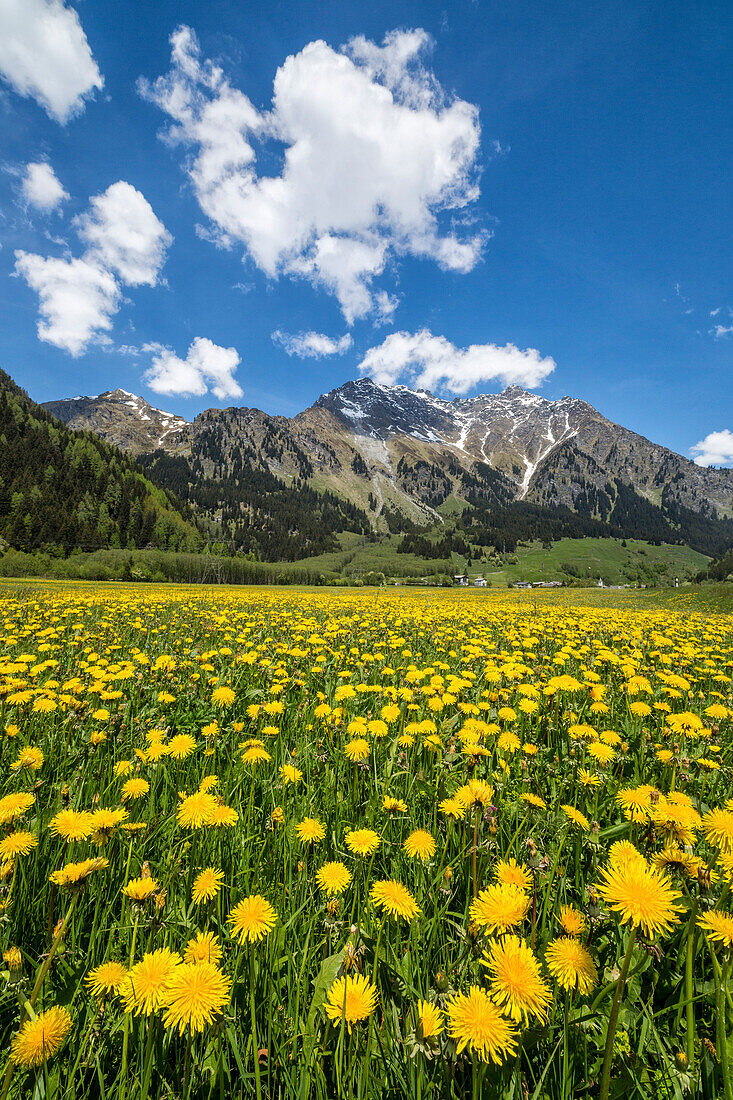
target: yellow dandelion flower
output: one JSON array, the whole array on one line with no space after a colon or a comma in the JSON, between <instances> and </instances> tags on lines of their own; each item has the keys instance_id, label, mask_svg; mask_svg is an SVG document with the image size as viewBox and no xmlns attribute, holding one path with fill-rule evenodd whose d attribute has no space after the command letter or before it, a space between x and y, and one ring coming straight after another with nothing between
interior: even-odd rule
<instances>
[{"instance_id":1,"label":"yellow dandelion flower","mask_svg":"<svg viewBox=\"0 0 733 1100\"><path fill-rule=\"evenodd\" d=\"M394 917L398 917L409 923L421 912L409 890L402 884L394 880L380 880L374 883L370 892L370 896L374 904L384 912Z\"/></svg>"},{"instance_id":2,"label":"yellow dandelion flower","mask_svg":"<svg viewBox=\"0 0 733 1100\"><path fill-rule=\"evenodd\" d=\"M122 889L122 893L129 899L138 904L142 904L153 896L159 888L158 882L153 877L144 877L130 880Z\"/></svg>"},{"instance_id":3,"label":"yellow dandelion flower","mask_svg":"<svg viewBox=\"0 0 733 1100\"><path fill-rule=\"evenodd\" d=\"M182 828L191 830L201 828L210 824L213 813L217 806L217 799L206 791L199 790L183 799L178 808L176 816L179 824Z\"/></svg>"},{"instance_id":4,"label":"yellow dandelion flower","mask_svg":"<svg viewBox=\"0 0 733 1100\"><path fill-rule=\"evenodd\" d=\"M28 793L20 792L7 795L0 798L0 825L5 825L12 821L17 817L21 816L30 810L35 803L35 795Z\"/></svg>"},{"instance_id":5,"label":"yellow dandelion flower","mask_svg":"<svg viewBox=\"0 0 733 1100\"><path fill-rule=\"evenodd\" d=\"M347 743L344 749L345 754L351 762L356 762L364 760L369 756L369 742L362 738L358 738L352 740Z\"/></svg>"},{"instance_id":6,"label":"yellow dandelion flower","mask_svg":"<svg viewBox=\"0 0 733 1100\"><path fill-rule=\"evenodd\" d=\"M12 770L26 769L36 771L42 768L44 761L44 754L38 747L29 746L21 750L17 758L10 766Z\"/></svg>"},{"instance_id":7,"label":"yellow dandelion flower","mask_svg":"<svg viewBox=\"0 0 733 1100\"><path fill-rule=\"evenodd\" d=\"M210 819L207 824L213 827L218 828L232 827L239 821L239 814L237 810L222 803L217 802L211 813Z\"/></svg>"},{"instance_id":8,"label":"yellow dandelion flower","mask_svg":"<svg viewBox=\"0 0 733 1100\"><path fill-rule=\"evenodd\" d=\"M484 1062L492 1061L499 1064L516 1054L517 1031L514 1025L503 1016L486 991L475 985L470 987L468 994L457 994L446 1007L449 1023L449 1033L456 1043L459 1053L468 1046Z\"/></svg>"},{"instance_id":9,"label":"yellow dandelion flower","mask_svg":"<svg viewBox=\"0 0 733 1100\"><path fill-rule=\"evenodd\" d=\"M436 843L431 833L425 830L417 829L410 833L403 845L403 849L409 857L424 860L430 859L435 854L436 848Z\"/></svg>"},{"instance_id":10,"label":"yellow dandelion flower","mask_svg":"<svg viewBox=\"0 0 733 1100\"><path fill-rule=\"evenodd\" d=\"M672 888L670 880L664 875L647 865L645 861L630 861L624 866L611 865L601 870L601 882L597 891L610 907L619 914L622 923L630 922L634 927L639 926L649 938L658 932L663 933L669 931L676 921L681 908L677 903L680 893Z\"/></svg>"},{"instance_id":11,"label":"yellow dandelion flower","mask_svg":"<svg viewBox=\"0 0 733 1100\"><path fill-rule=\"evenodd\" d=\"M587 923L583 914L571 905L562 905L557 919L565 932L569 936L576 936L581 935L587 930Z\"/></svg>"},{"instance_id":12,"label":"yellow dandelion flower","mask_svg":"<svg viewBox=\"0 0 733 1100\"><path fill-rule=\"evenodd\" d=\"M262 747L258 745L251 745L242 755L242 761L246 764L256 766L262 763L270 762L272 758L268 752Z\"/></svg>"},{"instance_id":13,"label":"yellow dandelion flower","mask_svg":"<svg viewBox=\"0 0 733 1100\"><path fill-rule=\"evenodd\" d=\"M548 804L539 796L532 793L526 793L521 796L522 801L536 809L546 809Z\"/></svg>"},{"instance_id":14,"label":"yellow dandelion flower","mask_svg":"<svg viewBox=\"0 0 733 1100\"><path fill-rule=\"evenodd\" d=\"M126 801L144 797L150 791L150 784L144 779L140 777L136 777L130 779L125 782L122 788L121 795L122 800Z\"/></svg>"},{"instance_id":15,"label":"yellow dandelion flower","mask_svg":"<svg viewBox=\"0 0 733 1100\"><path fill-rule=\"evenodd\" d=\"M497 884L488 887L480 891L477 898L470 905L470 919L491 934L499 934L509 931L523 921L529 908L529 900L524 891L513 885Z\"/></svg>"},{"instance_id":16,"label":"yellow dandelion flower","mask_svg":"<svg viewBox=\"0 0 733 1100\"><path fill-rule=\"evenodd\" d=\"M330 988L324 1006L325 1013L335 1026L339 1026L343 1019L350 1034L354 1024L371 1016L376 1007L378 997L376 988L366 976L361 975L339 977Z\"/></svg>"},{"instance_id":17,"label":"yellow dandelion flower","mask_svg":"<svg viewBox=\"0 0 733 1100\"><path fill-rule=\"evenodd\" d=\"M218 707L225 708L229 707L235 702L236 694L233 689L225 685L221 685L216 687L212 693L211 699L213 704Z\"/></svg>"},{"instance_id":18,"label":"yellow dandelion flower","mask_svg":"<svg viewBox=\"0 0 733 1100\"><path fill-rule=\"evenodd\" d=\"M38 846L38 838L32 833L25 831L16 831L5 837L0 843L0 862L10 861L14 859L19 855L23 856L28 854Z\"/></svg>"},{"instance_id":19,"label":"yellow dandelion flower","mask_svg":"<svg viewBox=\"0 0 733 1100\"><path fill-rule=\"evenodd\" d=\"M705 836L709 843L724 852L733 852L733 810L729 809L718 808L706 813L702 819L702 828Z\"/></svg>"},{"instance_id":20,"label":"yellow dandelion flower","mask_svg":"<svg viewBox=\"0 0 733 1100\"><path fill-rule=\"evenodd\" d=\"M67 841L88 839L94 831L94 819L92 814L84 811L77 811L69 809L61 811L54 816L49 823L49 829L54 835L62 837Z\"/></svg>"},{"instance_id":21,"label":"yellow dandelion flower","mask_svg":"<svg viewBox=\"0 0 733 1100\"><path fill-rule=\"evenodd\" d=\"M164 996L165 1014L162 1021L166 1027L177 1028L179 1033L203 1031L206 1024L211 1025L222 1012L229 1001L231 989L231 981L213 962L185 963L177 967L170 978Z\"/></svg>"},{"instance_id":22,"label":"yellow dandelion flower","mask_svg":"<svg viewBox=\"0 0 733 1100\"><path fill-rule=\"evenodd\" d=\"M184 954L184 962L194 964L204 962L218 964L222 956L222 950L216 935L211 932L199 932L188 941Z\"/></svg>"},{"instance_id":23,"label":"yellow dandelion flower","mask_svg":"<svg viewBox=\"0 0 733 1100\"><path fill-rule=\"evenodd\" d=\"M296 825L295 833L302 844L314 844L322 841L325 837L325 830L320 821L314 818L304 818L301 822Z\"/></svg>"},{"instance_id":24,"label":"yellow dandelion flower","mask_svg":"<svg viewBox=\"0 0 733 1100\"><path fill-rule=\"evenodd\" d=\"M191 734L182 733L171 738L167 746L167 754L175 760L180 761L184 760L192 754L196 747L196 740Z\"/></svg>"},{"instance_id":25,"label":"yellow dandelion flower","mask_svg":"<svg viewBox=\"0 0 733 1100\"><path fill-rule=\"evenodd\" d=\"M328 862L319 869L316 875L317 884L322 891L329 895L336 895L344 892L351 883L352 875L346 866L340 862Z\"/></svg>"},{"instance_id":26,"label":"yellow dandelion flower","mask_svg":"<svg viewBox=\"0 0 733 1100\"><path fill-rule=\"evenodd\" d=\"M197 905L213 899L218 893L224 881L224 875L222 871L212 867L203 870L195 877L192 888L192 900Z\"/></svg>"},{"instance_id":27,"label":"yellow dandelion flower","mask_svg":"<svg viewBox=\"0 0 733 1100\"><path fill-rule=\"evenodd\" d=\"M164 1007L167 989L173 974L182 961L179 955L165 947L145 954L140 962L132 966L119 989L125 1011L137 1015L152 1015Z\"/></svg>"},{"instance_id":28,"label":"yellow dandelion flower","mask_svg":"<svg viewBox=\"0 0 733 1100\"><path fill-rule=\"evenodd\" d=\"M561 809L570 822L587 832L590 828L590 824L586 816L576 808L571 805L561 805Z\"/></svg>"},{"instance_id":29,"label":"yellow dandelion flower","mask_svg":"<svg viewBox=\"0 0 733 1100\"><path fill-rule=\"evenodd\" d=\"M126 968L122 963L112 961L104 963L90 971L84 978L91 994L100 1000L110 993L116 993L121 987L128 973Z\"/></svg>"},{"instance_id":30,"label":"yellow dandelion flower","mask_svg":"<svg viewBox=\"0 0 733 1100\"><path fill-rule=\"evenodd\" d=\"M527 1020L530 1015L545 1021L547 1017L547 1006L551 1003L552 994L541 976L539 964L531 949L524 941L513 935L508 935L491 944L483 959L483 964L489 972L491 997L500 1009L514 1021Z\"/></svg>"},{"instance_id":31,"label":"yellow dandelion flower","mask_svg":"<svg viewBox=\"0 0 733 1100\"><path fill-rule=\"evenodd\" d=\"M77 862L70 862L49 876L50 881L63 888L71 890L82 887L90 875L95 872L106 868L110 864L106 858L98 857Z\"/></svg>"},{"instance_id":32,"label":"yellow dandelion flower","mask_svg":"<svg viewBox=\"0 0 733 1100\"><path fill-rule=\"evenodd\" d=\"M244 899L233 908L228 918L228 922L231 927L231 935L242 943L247 942L258 942L271 931L275 924L277 915L270 903L263 897L259 895L253 895Z\"/></svg>"},{"instance_id":33,"label":"yellow dandelion flower","mask_svg":"<svg viewBox=\"0 0 733 1100\"><path fill-rule=\"evenodd\" d=\"M507 885L512 885L524 891L529 890L532 886L532 876L529 870L523 865L518 865L515 859L511 858L507 861L499 861L494 869L494 877L497 883Z\"/></svg>"},{"instance_id":34,"label":"yellow dandelion flower","mask_svg":"<svg viewBox=\"0 0 733 1100\"><path fill-rule=\"evenodd\" d=\"M596 965L587 949L575 937L561 937L551 942L545 953L545 961L549 972L562 988L571 991L576 990L585 996L597 984L598 976Z\"/></svg>"},{"instance_id":35,"label":"yellow dandelion flower","mask_svg":"<svg viewBox=\"0 0 733 1100\"><path fill-rule=\"evenodd\" d=\"M708 940L722 944L729 950L733 945L733 918L730 914L717 910L710 910L697 920L698 926L706 932Z\"/></svg>"},{"instance_id":36,"label":"yellow dandelion flower","mask_svg":"<svg viewBox=\"0 0 733 1100\"><path fill-rule=\"evenodd\" d=\"M441 1035L445 1028L445 1016L441 1009L436 1005L424 1000L419 1000L416 1007L417 1023L419 1035L422 1039L436 1038Z\"/></svg>"},{"instance_id":37,"label":"yellow dandelion flower","mask_svg":"<svg viewBox=\"0 0 733 1100\"><path fill-rule=\"evenodd\" d=\"M360 829L358 830L351 830L346 833L345 840L346 847L354 854L362 856L367 856L373 854L381 843L381 839L375 831L368 829Z\"/></svg>"},{"instance_id":38,"label":"yellow dandelion flower","mask_svg":"<svg viewBox=\"0 0 733 1100\"><path fill-rule=\"evenodd\" d=\"M42 1012L33 1020L26 1020L11 1043L10 1058L13 1064L28 1068L40 1067L60 1049L72 1027L72 1019L67 1009L60 1006L55 1006Z\"/></svg>"}]
</instances>

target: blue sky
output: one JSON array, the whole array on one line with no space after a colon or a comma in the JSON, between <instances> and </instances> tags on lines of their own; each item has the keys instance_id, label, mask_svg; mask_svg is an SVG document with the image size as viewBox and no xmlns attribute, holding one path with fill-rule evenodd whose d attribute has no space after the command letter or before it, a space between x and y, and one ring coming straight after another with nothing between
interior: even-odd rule
<instances>
[{"instance_id":1,"label":"blue sky","mask_svg":"<svg viewBox=\"0 0 733 1100\"><path fill-rule=\"evenodd\" d=\"M684 454L709 436L700 460L733 464L731 160L731 8L726 3L541 3L456 0L452 3L284 3L120 1L6 0L0 6L0 212L0 364L39 401L122 386L188 418L212 404L245 404L292 416L328 389L368 371L381 380L428 386L448 396L496 391L515 379L548 397L581 396L617 421ZM48 28L69 31L48 56Z\"/></svg>"}]
</instances>

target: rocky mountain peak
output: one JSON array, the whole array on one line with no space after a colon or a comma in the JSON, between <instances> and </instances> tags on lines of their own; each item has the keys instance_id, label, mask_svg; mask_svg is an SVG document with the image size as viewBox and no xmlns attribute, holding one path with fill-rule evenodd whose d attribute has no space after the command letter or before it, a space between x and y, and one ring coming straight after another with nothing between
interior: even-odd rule
<instances>
[{"instance_id":1,"label":"rocky mountain peak","mask_svg":"<svg viewBox=\"0 0 733 1100\"><path fill-rule=\"evenodd\" d=\"M189 424L184 418L154 407L142 397L120 388L94 396L84 396L44 403L43 407L74 430L89 430L124 450L137 454L168 446Z\"/></svg>"}]
</instances>

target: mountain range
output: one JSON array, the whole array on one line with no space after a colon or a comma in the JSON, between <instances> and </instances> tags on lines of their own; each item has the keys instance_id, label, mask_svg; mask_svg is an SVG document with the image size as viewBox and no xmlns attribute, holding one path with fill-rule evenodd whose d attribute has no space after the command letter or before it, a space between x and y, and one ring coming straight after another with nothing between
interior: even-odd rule
<instances>
[{"instance_id":1,"label":"mountain range","mask_svg":"<svg viewBox=\"0 0 733 1100\"><path fill-rule=\"evenodd\" d=\"M190 423L120 389L98 395L48 402L43 407L74 430L90 431L142 460L152 478L195 503L203 484L207 485L208 512L236 523L236 491L249 476L273 477L281 487L325 492L365 513L376 530L431 526L442 521L441 506L451 499L506 505L513 502L563 509L610 524L630 493L688 540L683 528L695 517L713 523L733 517L733 470L705 468L607 419L587 402L570 396L553 401L513 386L499 393L449 401L405 386L385 386L365 377L333 389L292 419L248 408L208 409Z\"/></svg>"}]
</instances>

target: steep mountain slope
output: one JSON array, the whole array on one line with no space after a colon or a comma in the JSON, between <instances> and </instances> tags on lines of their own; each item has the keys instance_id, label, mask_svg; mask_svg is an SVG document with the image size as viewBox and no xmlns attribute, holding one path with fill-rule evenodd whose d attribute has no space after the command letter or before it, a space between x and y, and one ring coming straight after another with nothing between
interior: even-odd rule
<instances>
[{"instance_id":1,"label":"steep mountain slope","mask_svg":"<svg viewBox=\"0 0 733 1100\"><path fill-rule=\"evenodd\" d=\"M74 433L34 402L4 372L0 371L0 541L22 551L39 549L67 551L74 548L120 547L125 548L153 546L164 549L198 549L202 540L187 509L144 476L127 455L90 433Z\"/></svg>"},{"instance_id":2,"label":"steep mountain slope","mask_svg":"<svg viewBox=\"0 0 733 1100\"><path fill-rule=\"evenodd\" d=\"M297 443L285 418L269 417L255 409L208 410L177 436L178 453L172 455L161 449L140 458L153 479L189 502L218 529L219 537L237 552L250 553L260 561L289 561L339 549L335 533L346 531L367 535L372 531L368 515L341 496L314 488L312 458ZM324 460L329 455L322 446L313 450Z\"/></svg>"},{"instance_id":3,"label":"steep mountain slope","mask_svg":"<svg viewBox=\"0 0 733 1100\"><path fill-rule=\"evenodd\" d=\"M187 495L194 499L197 481L205 476L208 486L237 474L227 489L231 527L235 502L253 471L276 478L281 490L309 488L351 503L358 512L349 518L360 525L366 511L377 529L395 530L443 522L439 508L451 497L481 508L507 508L513 500L529 507L512 512L523 530L540 505L579 515L636 535L646 522L652 537L690 539L713 552L729 538L728 525L715 525L733 514L733 471L704 468L608 420L586 402L568 396L553 402L514 386L500 393L450 401L402 386L382 386L366 378L341 385L294 418L274 417L254 409L209 409L189 424L177 422L165 436L159 420L145 420L136 413L142 402L119 391L98 398L54 403L53 407L75 424L91 426L106 438L122 438L131 415L137 416L134 447L176 456L189 464ZM160 455L149 467L159 475L164 464Z\"/></svg>"},{"instance_id":4,"label":"steep mountain slope","mask_svg":"<svg viewBox=\"0 0 733 1100\"><path fill-rule=\"evenodd\" d=\"M580 482L574 480L566 460L564 490L558 488L559 454L573 456L572 472L579 477L587 477L599 486L616 477L648 499L660 504L664 487L677 502L696 511L709 511L711 505L724 515L733 515L733 471L698 467L690 461L608 420L586 402L566 396L554 402L513 385L500 393L447 402L422 391L413 392L402 386L385 387L365 379L345 385L320 398L313 407L327 409L353 436L358 447L361 437L386 443L405 437L428 446L433 453L453 452L458 463L482 462L505 474L515 485L517 498L573 506ZM310 410L294 419L309 417Z\"/></svg>"}]
</instances>

